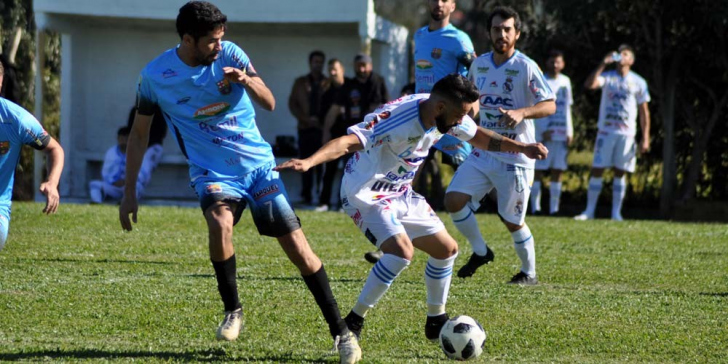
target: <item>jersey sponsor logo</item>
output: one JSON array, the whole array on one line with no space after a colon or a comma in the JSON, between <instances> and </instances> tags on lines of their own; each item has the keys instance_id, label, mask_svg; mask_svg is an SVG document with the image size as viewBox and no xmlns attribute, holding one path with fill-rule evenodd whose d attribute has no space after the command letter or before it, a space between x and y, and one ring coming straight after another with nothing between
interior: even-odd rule
<instances>
[{"instance_id":1,"label":"jersey sponsor logo","mask_svg":"<svg viewBox=\"0 0 728 364\"><path fill-rule=\"evenodd\" d=\"M490 84L490 87L493 88L497 88L498 86L497 82L496 81L492 81Z\"/></svg>"},{"instance_id":2,"label":"jersey sponsor logo","mask_svg":"<svg viewBox=\"0 0 728 364\"><path fill-rule=\"evenodd\" d=\"M10 148L10 144L9 141L0 141L0 155L2 155L7 154Z\"/></svg>"},{"instance_id":3,"label":"jersey sponsor logo","mask_svg":"<svg viewBox=\"0 0 728 364\"><path fill-rule=\"evenodd\" d=\"M484 72L482 73L488 72L490 67L476 67L476 71L479 72Z\"/></svg>"},{"instance_id":4,"label":"jersey sponsor logo","mask_svg":"<svg viewBox=\"0 0 728 364\"><path fill-rule=\"evenodd\" d=\"M206 191L206 193L210 194L221 193L223 192L223 189L221 185L217 184L210 184L205 187Z\"/></svg>"},{"instance_id":5,"label":"jersey sponsor logo","mask_svg":"<svg viewBox=\"0 0 728 364\"><path fill-rule=\"evenodd\" d=\"M513 89L513 81L511 77L508 77L505 83L503 83L503 87L502 88L504 93L506 93L510 94Z\"/></svg>"},{"instance_id":6,"label":"jersey sponsor logo","mask_svg":"<svg viewBox=\"0 0 728 364\"><path fill-rule=\"evenodd\" d=\"M615 92L611 92L608 96L610 100L616 101L617 100L623 101L628 99L628 96L625 94L623 94Z\"/></svg>"},{"instance_id":7,"label":"jersey sponsor logo","mask_svg":"<svg viewBox=\"0 0 728 364\"><path fill-rule=\"evenodd\" d=\"M216 132L224 129L227 130L232 130L237 123L237 116L232 117L214 125L211 125L206 122L202 121L198 124L199 129L208 133Z\"/></svg>"},{"instance_id":8,"label":"jersey sponsor logo","mask_svg":"<svg viewBox=\"0 0 728 364\"><path fill-rule=\"evenodd\" d=\"M428 72L426 73L420 73L416 74L416 76L415 80L416 84L425 84L429 85L435 83L435 78L434 73ZM427 92L422 92L425 93Z\"/></svg>"},{"instance_id":9,"label":"jersey sponsor logo","mask_svg":"<svg viewBox=\"0 0 728 364\"><path fill-rule=\"evenodd\" d=\"M513 99L505 97L501 97L500 95L490 94L484 94L480 96L480 103L483 107L491 109L496 109L501 106L512 107L514 106Z\"/></svg>"},{"instance_id":10,"label":"jersey sponsor logo","mask_svg":"<svg viewBox=\"0 0 728 364\"><path fill-rule=\"evenodd\" d=\"M414 178L415 172L416 171L411 171L406 173L406 174L400 176L396 174L391 171L388 171L386 176L384 178L389 181L391 182L395 182Z\"/></svg>"},{"instance_id":11,"label":"jersey sponsor logo","mask_svg":"<svg viewBox=\"0 0 728 364\"><path fill-rule=\"evenodd\" d=\"M259 200L269 195L276 193L280 190L278 184L272 184L274 185L267 186L257 191L253 194L253 196L255 200Z\"/></svg>"},{"instance_id":12,"label":"jersey sponsor logo","mask_svg":"<svg viewBox=\"0 0 728 364\"><path fill-rule=\"evenodd\" d=\"M34 131L28 128L24 129L28 135L32 138L34 142L37 146L41 147L43 146L43 142L47 137L48 139L48 133L44 130L42 130L40 135L36 135Z\"/></svg>"},{"instance_id":13,"label":"jersey sponsor logo","mask_svg":"<svg viewBox=\"0 0 728 364\"><path fill-rule=\"evenodd\" d=\"M162 72L162 77L165 79L177 76L178 75L174 70L170 69L166 69L166 70Z\"/></svg>"},{"instance_id":14,"label":"jersey sponsor logo","mask_svg":"<svg viewBox=\"0 0 728 364\"><path fill-rule=\"evenodd\" d=\"M542 97L541 89L537 85L535 80L531 80L529 83L529 88L531 91L534 97L538 99Z\"/></svg>"},{"instance_id":15,"label":"jersey sponsor logo","mask_svg":"<svg viewBox=\"0 0 728 364\"><path fill-rule=\"evenodd\" d=\"M430 69L433 67L432 63L426 60L418 60L416 63L416 68L421 70L425 70Z\"/></svg>"},{"instance_id":16,"label":"jersey sponsor logo","mask_svg":"<svg viewBox=\"0 0 728 364\"><path fill-rule=\"evenodd\" d=\"M237 55L233 54L231 57L232 60L236 63L237 63L239 69L245 70L245 65L242 61Z\"/></svg>"},{"instance_id":17,"label":"jersey sponsor logo","mask_svg":"<svg viewBox=\"0 0 728 364\"><path fill-rule=\"evenodd\" d=\"M402 191L406 189L406 185L399 184L386 182L382 181L377 181L371 186L371 191L376 192L398 192ZM382 197L374 199L374 200L378 200ZM377 195L373 197L381 196Z\"/></svg>"},{"instance_id":18,"label":"jersey sponsor logo","mask_svg":"<svg viewBox=\"0 0 728 364\"><path fill-rule=\"evenodd\" d=\"M434 59L440 59L442 55L442 49L437 48L433 48L431 52L431 57Z\"/></svg>"},{"instance_id":19,"label":"jersey sponsor logo","mask_svg":"<svg viewBox=\"0 0 728 364\"><path fill-rule=\"evenodd\" d=\"M229 94L232 90L232 89L231 85L227 78L223 78L222 80L217 82L216 84L219 92L223 95L225 95Z\"/></svg>"},{"instance_id":20,"label":"jersey sponsor logo","mask_svg":"<svg viewBox=\"0 0 728 364\"><path fill-rule=\"evenodd\" d=\"M375 146L373 147L379 146L386 142L390 142L391 140L391 139L389 135L381 137L377 140L376 141L373 146Z\"/></svg>"},{"instance_id":21,"label":"jersey sponsor logo","mask_svg":"<svg viewBox=\"0 0 728 364\"><path fill-rule=\"evenodd\" d=\"M196 110L194 114L193 113L193 118L198 119L202 119L218 115L225 112L231 108L230 104L225 102L220 102L205 106Z\"/></svg>"},{"instance_id":22,"label":"jersey sponsor logo","mask_svg":"<svg viewBox=\"0 0 728 364\"><path fill-rule=\"evenodd\" d=\"M520 72L519 70L505 69L505 74L508 76L517 76Z\"/></svg>"},{"instance_id":23,"label":"jersey sponsor logo","mask_svg":"<svg viewBox=\"0 0 728 364\"><path fill-rule=\"evenodd\" d=\"M191 97L187 96L177 100L176 103L178 105L180 105L185 104L191 100Z\"/></svg>"}]
</instances>

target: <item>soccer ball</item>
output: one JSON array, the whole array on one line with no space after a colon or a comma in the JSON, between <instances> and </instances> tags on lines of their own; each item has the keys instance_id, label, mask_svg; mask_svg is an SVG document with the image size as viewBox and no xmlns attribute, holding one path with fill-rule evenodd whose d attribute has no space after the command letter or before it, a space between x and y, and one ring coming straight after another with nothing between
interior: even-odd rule
<instances>
[{"instance_id":1,"label":"soccer ball","mask_svg":"<svg viewBox=\"0 0 728 364\"><path fill-rule=\"evenodd\" d=\"M474 319L468 316L461 315L453 318L447 321L440 332L439 339L441 348L448 358L461 361L474 359L482 353L486 338L486 334L481 325Z\"/></svg>"}]
</instances>

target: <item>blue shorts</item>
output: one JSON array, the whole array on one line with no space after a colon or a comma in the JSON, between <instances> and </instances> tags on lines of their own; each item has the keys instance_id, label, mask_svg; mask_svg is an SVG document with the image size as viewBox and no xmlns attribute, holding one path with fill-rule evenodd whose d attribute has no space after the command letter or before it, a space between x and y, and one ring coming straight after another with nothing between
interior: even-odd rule
<instances>
[{"instance_id":1,"label":"blue shorts","mask_svg":"<svg viewBox=\"0 0 728 364\"><path fill-rule=\"evenodd\" d=\"M234 226L238 222L245 208L249 203L254 222L260 234L273 237L280 237L301 228L300 221L289 202L285 188L278 172L272 170L276 163L271 162L235 180L224 180L202 177L195 180L192 185L198 196L203 213L211 206L220 201L237 205L234 215Z\"/></svg>"}]
</instances>

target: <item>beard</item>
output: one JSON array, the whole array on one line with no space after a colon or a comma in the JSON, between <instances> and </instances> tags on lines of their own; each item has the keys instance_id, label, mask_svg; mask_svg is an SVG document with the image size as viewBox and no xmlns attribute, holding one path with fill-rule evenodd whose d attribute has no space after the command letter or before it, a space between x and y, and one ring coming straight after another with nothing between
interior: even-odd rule
<instances>
[{"instance_id":1,"label":"beard","mask_svg":"<svg viewBox=\"0 0 728 364\"><path fill-rule=\"evenodd\" d=\"M503 51L498 44L498 43L497 39L496 41L491 41L491 46L492 44L493 51L499 54L505 54L509 50L514 47L515 43L515 40L513 43L509 43L505 40L501 41L504 42L506 47Z\"/></svg>"},{"instance_id":2,"label":"beard","mask_svg":"<svg viewBox=\"0 0 728 364\"><path fill-rule=\"evenodd\" d=\"M435 12L431 12L430 14L432 19L436 21L441 21L443 18L444 20L445 15L444 13L440 14L439 14Z\"/></svg>"},{"instance_id":3,"label":"beard","mask_svg":"<svg viewBox=\"0 0 728 364\"><path fill-rule=\"evenodd\" d=\"M448 125L444 116L442 114L435 117L436 125L438 131L442 134L446 134L454 125Z\"/></svg>"},{"instance_id":4,"label":"beard","mask_svg":"<svg viewBox=\"0 0 728 364\"><path fill-rule=\"evenodd\" d=\"M219 53L215 52L211 54L205 55L200 52L198 52L196 56L197 60L200 64L205 66L209 66L215 61L218 54Z\"/></svg>"}]
</instances>

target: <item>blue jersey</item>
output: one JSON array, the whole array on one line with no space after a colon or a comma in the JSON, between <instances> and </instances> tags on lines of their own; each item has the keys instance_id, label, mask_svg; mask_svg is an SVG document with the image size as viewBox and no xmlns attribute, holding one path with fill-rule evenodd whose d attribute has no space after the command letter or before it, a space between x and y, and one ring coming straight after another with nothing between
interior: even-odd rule
<instances>
[{"instance_id":1,"label":"blue jersey","mask_svg":"<svg viewBox=\"0 0 728 364\"><path fill-rule=\"evenodd\" d=\"M471 40L468 35L452 25L451 23L441 29L430 31L427 26L419 29L414 35L415 49L415 93L430 93L435 83L448 74L456 72L466 77L470 65L475 57L474 48Z\"/></svg>"},{"instance_id":2,"label":"blue jersey","mask_svg":"<svg viewBox=\"0 0 728 364\"><path fill-rule=\"evenodd\" d=\"M262 137L255 123L255 112L248 94L241 84L228 82L224 77L223 67L233 67L243 70L250 76L256 73L246 53L232 42L224 41L217 59L209 66L190 67L179 58L175 48L168 50L147 65L141 73L138 88L138 106L140 114L151 115L155 104L159 106L165 118L190 166L190 177L193 181L200 176L223 179L236 179L274 160L271 147Z\"/></svg>"},{"instance_id":3,"label":"blue jersey","mask_svg":"<svg viewBox=\"0 0 728 364\"><path fill-rule=\"evenodd\" d=\"M9 218L15 169L19 159L22 145L29 145L39 150L45 149L51 138L34 116L18 105L0 97L0 192L0 213Z\"/></svg>"}]
</instances>

